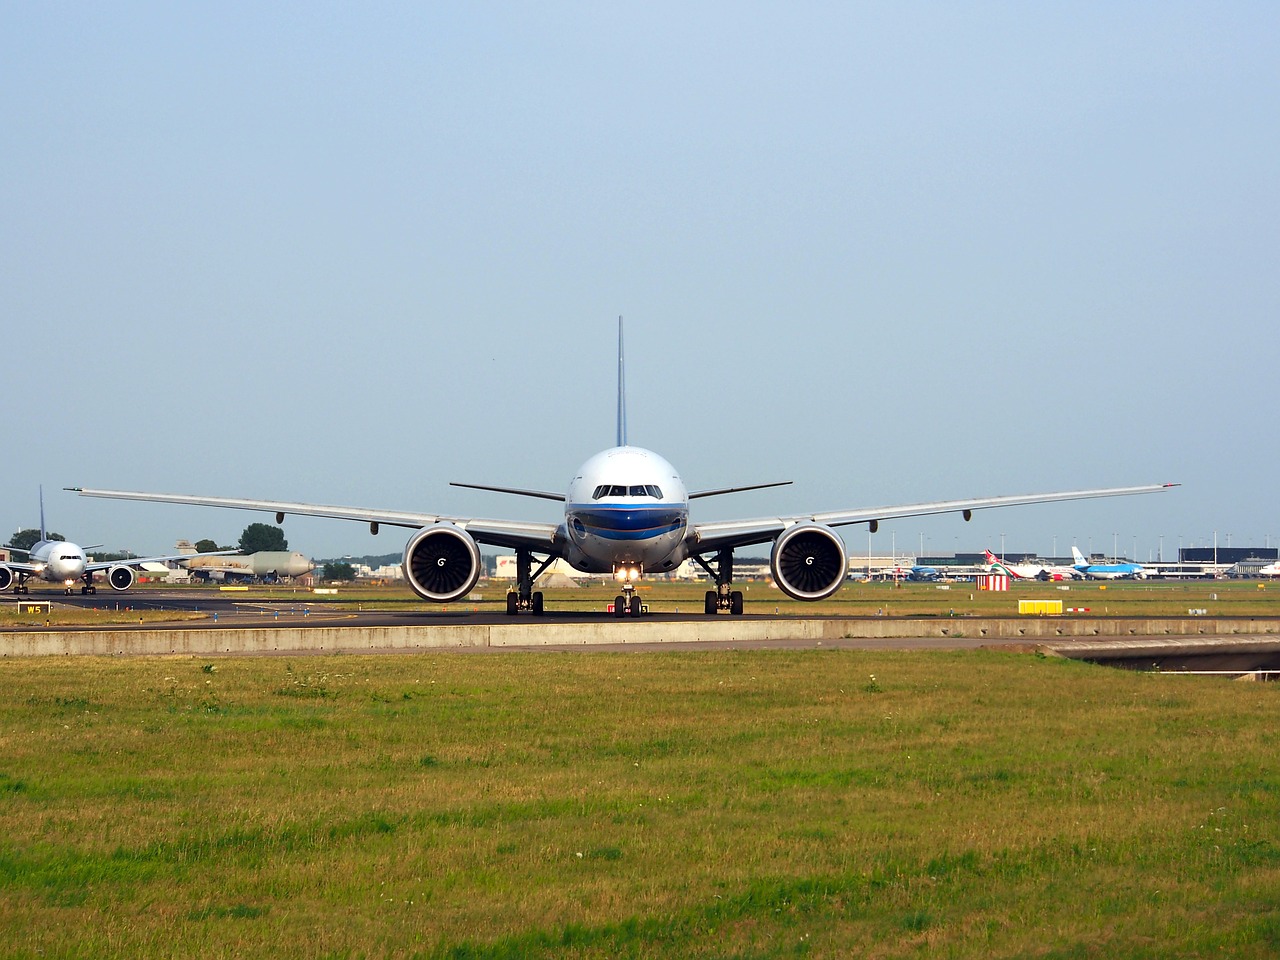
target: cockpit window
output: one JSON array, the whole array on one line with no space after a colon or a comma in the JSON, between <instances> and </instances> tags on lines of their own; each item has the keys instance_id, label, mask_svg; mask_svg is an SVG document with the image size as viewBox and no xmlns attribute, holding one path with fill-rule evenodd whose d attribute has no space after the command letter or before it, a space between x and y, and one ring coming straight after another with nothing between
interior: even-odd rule
<instances>
[{"instance_id":1,"label":"cockpit window","mask_svg":"<svg viewBox=\"0 0 1280 960\"><path fill-rule=\"evenodd\" d=\"M658 486L651 484L625 485L614 484L600 484L593 490L592 499L597 500L607 497L646 497L662 500L662 492Z\"/></svg>"}]
</instances>

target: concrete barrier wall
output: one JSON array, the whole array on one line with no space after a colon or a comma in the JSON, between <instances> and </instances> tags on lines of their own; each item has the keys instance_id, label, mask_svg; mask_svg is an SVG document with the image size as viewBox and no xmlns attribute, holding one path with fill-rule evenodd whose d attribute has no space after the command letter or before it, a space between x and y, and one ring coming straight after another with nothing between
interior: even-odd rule
<instances>
[{"instance_id":1,"label":"concrete barrier wall","mask_svg":"<svg viewBox=\"0 0 1280 960\"><path fill-rule=\"evenodd\" d=\"M759 643L773 640L830 641L841 639L949 638L972 646L974 641L1007 642L1086 638L1234 636L1280 634L1280 620L1208 618L1154 619L1098 618L903 619L887 618L809 620L800 618L742 619L727 617L683 622L607 620L565 623L521 619L496 624L218 628L79 630L51 629L0 633L0 656L129 655L198 655L268 653L353 653L388 650L589 646L605 644Z\"/></svg>"}]
</instances>

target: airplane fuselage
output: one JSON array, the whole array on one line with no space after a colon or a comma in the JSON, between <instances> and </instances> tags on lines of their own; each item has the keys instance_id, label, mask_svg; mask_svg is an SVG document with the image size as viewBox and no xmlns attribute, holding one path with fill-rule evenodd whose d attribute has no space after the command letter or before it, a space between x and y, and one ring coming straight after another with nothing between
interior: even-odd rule
<instances>
[{"instance_id":1,"label":"airplane fuselage","mask_svg":"<svg viewBox=\"0 0 1280 960\"><path fill-rule=\"evenodd\" d=\"M565 496L565 521L560 531L566 543L565 557L572 566L585 572L606 573L633 567L639 572L663 572L677 567L687 554L685 543L689 520L689 500L687 489L673 466L660 455L640 447L616 446L590 457L576 473Z\"/></svg>"},{"instance_id":2,"label":"airplane fuselage","mask_svg":"<svg viewBox=\"0 0 1280 960\"><path fill-rule=\"evenodd\" d=\"M79 545L66 541L52 540L40 540L29 551L29 560L31 564L40 568L34 575L47 582L62 584L69 587L84 576L87 560L85 552Z\"/></svg>"},{"instance_id":3,"label":"airplane fuselage","mask_svg":"<svg viewBox=\"0 0 1280 960\"><path fill-rule=\"evenodd\" d=\"M1100 565L1095 564L1084 568L1081 572L1087 577L1093 579L1113 579L1144 578L1144 569L1139 564L1122 564Z\"/></svg>"}]
</instances>

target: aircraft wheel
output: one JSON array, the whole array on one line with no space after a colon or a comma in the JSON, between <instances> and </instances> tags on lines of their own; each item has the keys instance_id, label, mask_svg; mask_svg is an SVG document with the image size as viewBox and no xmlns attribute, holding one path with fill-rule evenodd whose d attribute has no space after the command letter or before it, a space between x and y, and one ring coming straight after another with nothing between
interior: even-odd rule
<instances>
[{"instance_id":1,"label":"aircraft wheel","mask_svg":"<svg viewBox=\"0 0 1280 960\"><path fill-rule=\"evenodd\" d=\"M506 597L506 611L507 615L512 616L516 615L518 608L518 599L517 594L513 592L509 592Z\"/></svg>"},{"instance_id":2,"label":"aircraft wheel","mask_svg":"<svg viewBox=\"0 0 1280 960\"><path fill-rule=\"evenodd\" d=\"M632 595L630 602L630 615L637 618L641 616L643 611L641 598L637 595Z\"/></svg>"},{"instance_id":3,"label":"aircraft wheel","mask_svg":"<svg viewBox=\"0 0 1280 960\"><path fill-rule=\"evenodd\" d=\"M88 593L91 595L96 595L96 586L88 586Z\"/></svg>"},{"instance_id":4,"label":"aircraft wheel","mask_svg":"<svg viewBox=\"0 0 1280 960\"><path fill-rule=\"evenodd\" d=\"M626 597L619 595L615 597L614 606L614 615L619 618L625 615L626 611Z\"/></svg>"},{"instance_id":5,"label":"aircraft wheel","mask_svg":"<svg viewBox=\"0 0 1280 960\"><path fill-rule=\"evenodd\" d=\"M714 615L717 610L717 600L715 591L706 591L704 601L704 613L708 615Z\"/></svg>"},{"instance_id":6,"label":"aircraft wheel","mask_svg":"<svg viewBox=\"0 0 1280 960\"><path fill-rule=\"evenodd\" d=\"M744 607L744 600L742 591L733 591L730 596L730 612L734 615L742 615Z\"/></svg>"},{"instance_id":7,"label":"aircraft wheel","mask_svg":"<svg viewBox=\"0 0 1280 960\"><path fill-rule=\"evenodd\" d=\"M544 612L544 595L541 591L532 593L532 612L534 616L541 616Z\"/></svg>"}]
</instances>

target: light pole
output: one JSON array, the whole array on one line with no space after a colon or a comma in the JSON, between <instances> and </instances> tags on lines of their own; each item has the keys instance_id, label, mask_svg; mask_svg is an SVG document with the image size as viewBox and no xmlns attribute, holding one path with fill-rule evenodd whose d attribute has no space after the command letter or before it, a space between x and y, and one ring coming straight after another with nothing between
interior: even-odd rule
<instances>
[{"instance_id":1,"label":"light pole","mask_svg":"<svg viewBox=\"0 0 1280 960\"><path fill-rule=\"evenodd\" d=\"M1005 562L1005 534L1003 531L1000 535L1001 541L1001 549L1000 554L1002 563Z\"/></svg>"},{"instance_id":2,"label":"light pole","mask_svg":"<svg viewBox=\"0 0 1280 960\"><path fill-rule=\"evenodd\" d=\"M1118 554L1118 533L1113 532L1113 547L1112 560L1115 560Z\"/></svg>"}]
</instances>

